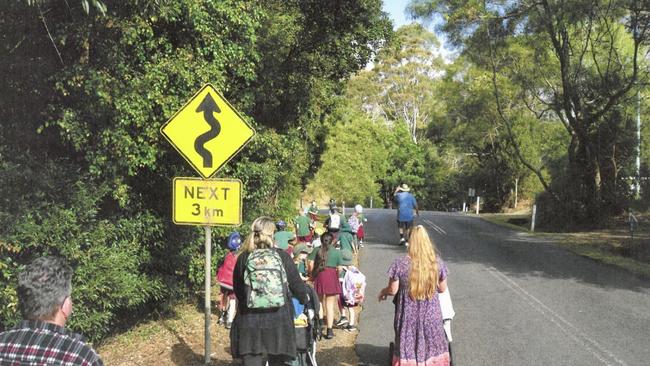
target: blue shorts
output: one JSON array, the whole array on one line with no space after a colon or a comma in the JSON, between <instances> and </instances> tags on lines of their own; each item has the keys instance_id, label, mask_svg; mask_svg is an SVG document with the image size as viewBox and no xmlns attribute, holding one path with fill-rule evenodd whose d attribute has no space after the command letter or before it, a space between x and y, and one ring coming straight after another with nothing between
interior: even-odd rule
<instances>
[{"instance_id":1,"label":"blue shorts","mask_svg":"<svg viewBox=\"0 0 650 366\"><path fill-rule=\"evenodd\" d=\"M398 221L398 227L401 229L409 229L411 228L413 224L413 220L409 220L411 221Z\"/></svg>"}]
</instances>

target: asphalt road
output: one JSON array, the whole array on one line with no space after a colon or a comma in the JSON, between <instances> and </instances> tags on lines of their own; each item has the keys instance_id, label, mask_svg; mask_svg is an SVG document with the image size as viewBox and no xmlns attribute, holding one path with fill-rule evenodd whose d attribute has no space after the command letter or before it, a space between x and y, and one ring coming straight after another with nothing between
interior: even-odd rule
<instances>
[{"instance_id":1,"label":"asphalt road","mask_svg":"<svg viewBox=\"0 0 650 366\"><path fill-rule=\"evenodd\" d=\"M539 238L507 229L471 216L450 213L422 212L416 223L425 225L450 268L448 282L456 314L453 323L453 354L455 366L480 365L650 365L650 281L640 279L622 270L575 255ZM387 284L386 270L395 258L405 254L406 249L397 245L399 237L396 227L396 210L367 210L367 243L361 254L361 269L367 277L367 290L357 343L357 352L363 365L389 365L388 345L394 336L392 326L393 306L390 301L379 303L376 298L379 290Z\"/></svg>"}]
</instances>

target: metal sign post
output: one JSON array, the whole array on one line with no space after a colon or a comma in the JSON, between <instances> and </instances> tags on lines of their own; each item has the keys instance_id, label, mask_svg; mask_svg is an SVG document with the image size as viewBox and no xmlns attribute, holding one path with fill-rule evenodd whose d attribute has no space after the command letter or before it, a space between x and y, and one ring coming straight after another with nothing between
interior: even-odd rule
<instances>
[{"instance_id":1,"label":"metal sign post","mask_svg":"<svg viewBox=\"0 0 650 366\"><path fill-rule=\"evenodd\" d=\"M212 231L210 226L205 226L205 298L205 348L204 361L207 366L211 363L210 357L211 353L211 336L210 332L211 314L211 245L211 233Z\"/></svg>"},{"instance_id":2,"label":"metal sign post","mask_svg":"<svg viewBox=\"0 0 650 366\"><path fill-rule=\"evenodd\" d=\"M255 131L218 91L211 84L206 84L178 111L160 128L161 133L172 145L204 179L188 178L175 178L173 186L173 220L175 224L194 225L202 225L205 229L205 349L204 360L206 365L211 364L211 336L210 332L211 314L211 262L212 233L211 226L219 225L226 226L237 226L241 224L242 216L242 181L231 179L209 179L225 164L240 151L255 136Z\"/></svg>"}]
</instances>

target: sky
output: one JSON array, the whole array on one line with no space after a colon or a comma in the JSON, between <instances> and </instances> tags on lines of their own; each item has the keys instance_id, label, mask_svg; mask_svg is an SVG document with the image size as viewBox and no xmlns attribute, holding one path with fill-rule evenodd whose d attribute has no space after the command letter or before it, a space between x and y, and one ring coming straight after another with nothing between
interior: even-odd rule
<instances>
[{"instance_id":1,"label":"sky","mask_svg":"<svg viewBox=\"0 0 650 366\"><path fill-rule=\"evenodd\" d=\"M405 12L405 10L410 0L383 0L383 10L387 12L393 21L395 30L400 27L406 24L409 24L415 21L408 16ZM448 61L452 60L455 56L447 44L445 36L437 32L433 28L436 23L435 19L433 23L429 22L424 23L426 28L435 33L440 41L442 46L439 50L444 58Z\"/></svg>"},{"instance_id":2,"label":"sky","mask_svg":"<svg viewBox=\"0 0 650 366\"><path fill-rule=\"evenodd\" d=\"M405 13L405 9L409 2L409 0L383 0L383 10L387 12L390 16L394 23L394 29L396 29L403 25L408 24L412 22L412 20L407 20L407 17Z\"/></svg>"}]
</instances>

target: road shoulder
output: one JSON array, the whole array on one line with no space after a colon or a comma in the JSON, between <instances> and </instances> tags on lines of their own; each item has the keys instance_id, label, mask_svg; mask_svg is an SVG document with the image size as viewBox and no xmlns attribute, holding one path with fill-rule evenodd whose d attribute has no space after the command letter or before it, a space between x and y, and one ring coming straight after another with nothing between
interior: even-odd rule
<instances>
[{"instance_id":1,"label":"road shoulder","mask_svg":"<svg viewBox=\"0 0 650 366\"><path fill-rule=\"evenodd\" d=\"M498 214L480 214L479 218L490 223L531 236L547 239L551 243L583 257L623 269L641 278L650 279L650 263L642 261L623 255L625 247L629 246L631 238L620 230L612 229L586 232L564 233L531 232L526 228L520 225L511 224L513 218L518 219L526 216L524 215ZM637 238L638 243L631 243L635 245L641 245L644 240L644 245L648 245L647 238Z\"/></svg>"}]
</instances>

